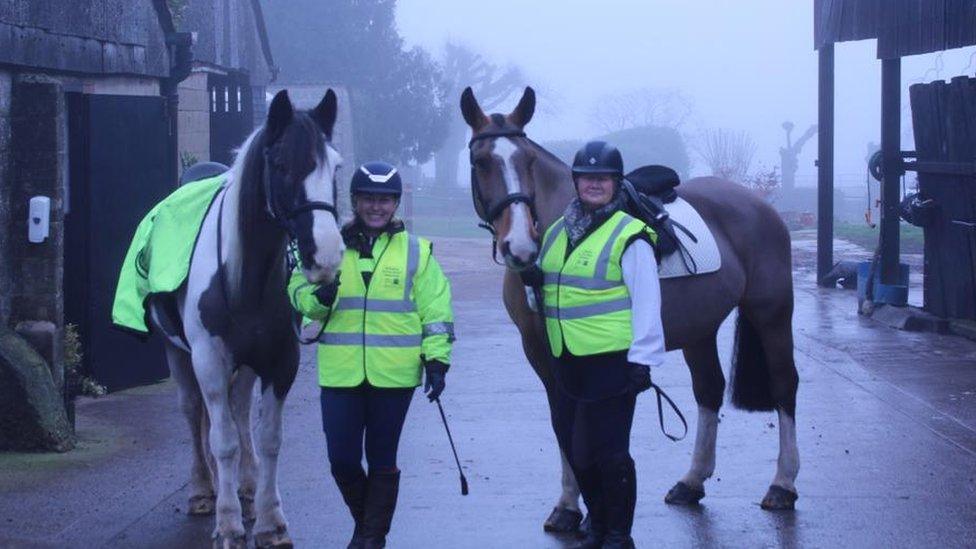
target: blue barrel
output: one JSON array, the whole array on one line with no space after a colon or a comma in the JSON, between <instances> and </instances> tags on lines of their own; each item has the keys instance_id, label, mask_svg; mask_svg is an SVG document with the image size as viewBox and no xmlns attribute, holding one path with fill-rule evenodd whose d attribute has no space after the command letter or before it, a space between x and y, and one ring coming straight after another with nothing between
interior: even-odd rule
<instances>
[{"instance_id":1,"label":"blue barrel","mask_svg":"<svg viewBox=\"0 0 976 549\"><path fill-rule=\"evenodd\" d=\"M878 264L874 279L873 302L901 307L907 306L909 277L909 265L900 262L898 272L898 285L886 285L880 283L880 266ZM865 261L858 264L857 275L857 295L859 304L866 298L867 281L871 267L871 261Z\"/></svg>"}]
</instances>

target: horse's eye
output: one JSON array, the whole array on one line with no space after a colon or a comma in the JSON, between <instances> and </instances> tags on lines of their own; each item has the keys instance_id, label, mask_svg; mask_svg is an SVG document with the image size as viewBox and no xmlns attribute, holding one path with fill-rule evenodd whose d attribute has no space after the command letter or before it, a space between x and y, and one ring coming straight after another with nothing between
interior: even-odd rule
<instances>
[{"instance_id":1,"label":"horse's eye","mask_svg":"<svg viewBox=\"0 0 976 549\"><path fill-rule=\"evenodd\" d=\"M489 159L485 158L477 158L474 162L477 169L488 171L491 167L491 163Z\"/></svg>"}]
</instances>

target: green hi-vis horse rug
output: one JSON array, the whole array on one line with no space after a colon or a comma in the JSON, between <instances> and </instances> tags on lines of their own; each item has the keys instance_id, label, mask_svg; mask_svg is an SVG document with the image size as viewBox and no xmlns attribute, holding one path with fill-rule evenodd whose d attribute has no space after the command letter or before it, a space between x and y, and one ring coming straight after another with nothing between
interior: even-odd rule
<instances>
[{"instance_id":1,"label":"green hi-vis horse rug","mask_svg":"<svg viewBox=\"0 0 976 549\"><path fill-rule=\"evenodd\" d=\"M206 214L225 181L225 174L185 184L171 194L152 209L138 225L122 266L116 290L112 313L113 323L121 327L148 334L146 300L150 295L176 291L186 279L197 237Z\"/></svg>"}]
</instances>

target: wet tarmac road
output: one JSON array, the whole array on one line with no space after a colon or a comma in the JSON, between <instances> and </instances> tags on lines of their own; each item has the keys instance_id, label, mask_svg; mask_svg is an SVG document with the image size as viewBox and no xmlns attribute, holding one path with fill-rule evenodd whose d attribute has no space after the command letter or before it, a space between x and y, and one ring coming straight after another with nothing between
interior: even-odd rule
<instances>
[{"instance_id":1,"label":"wet tarmac road","mask_svg":"<svg viewBox=\"0 0 976 549\"><path fill-rule=\"evenodd\" d=\"M774 414L749 414L725 408L719 430L717 468L701 507L689 509L666 506L662 497L689 465L694 433L676 445L659 435L654 398L639 399L632 446L638 470L638 504L634 535L639 546L708 547L879 547L976 546L976 343L954 337L899 332L856 316L853 293L816 289L802 251L797 253L796 358L800 374L797 427L801 459L796 512L764 513L758 504L774 474L778 439ZM522 356L516 331L504 312L499 298L500 269L490 263L487 241L437 241L435 249L453 282L459 341L443 400L471 487L471 495L462 498L450 450L435 407L417 394L405 427L399 458L403 476L400 500L389 547L562 547L564 541L543 533L541 526L559 494L559 462L542 388ZM79 407L80 450L61 456L0 455L0 546L208 547L212 520L185 517L189 438L169 383L84 402ZM288 402L280 474L283 501L296 545L304 547L341 547L348 540L352 524L328 472L310 349ZM670 353L666 366L653 373L695 424L690 378L679 353ZM731 326L725 326L719 345L724 360L730 353Z\"/></svg>"}]
</instances>

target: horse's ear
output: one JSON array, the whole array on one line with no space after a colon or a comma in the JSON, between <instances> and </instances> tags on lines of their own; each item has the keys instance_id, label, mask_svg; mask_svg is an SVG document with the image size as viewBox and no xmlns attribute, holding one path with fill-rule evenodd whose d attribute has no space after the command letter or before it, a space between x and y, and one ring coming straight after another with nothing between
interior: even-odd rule
<instances>
[{"instance_id":1,"label":"horse's ear","mask_svg":"<svg viewBox=\"0 0 976 549\"><path fill-rule=\"evenodd\" d=\"M286 90L282 90L277 93L273 99L269 109L266 127L272 141L278 138L284 131L291 122L294 116L294 109Z\"/></svg>"},{"instance_id":2,"label":"horse's ear","mask_svg":"<svg viewBox=\"0 0 976 549\"><path fill-rule=\"evenodd\" d=\"M487 118L474 95L473 91L471 87L466 87L461 96L460 105L463 117L467 124L476 132L489 122Z\"/></svg>"},{"instance_id":3,"label":"horse's ear","mask_svg":"<svg viewBox=\"0 0 976 549\"><path fill-rule=\"evenodd\" d=\"M313 119L319 126L330 141L333 135L333 130L337 117L337 96L333 90L329 88L320 102L311 113Z\"/></svg>"},{"instance_id":4,"label":"horse's ear","mask_svg":"<svg viewBox=\"0 0 976 549\"><path fill-rule=\"evenodd\" d=\"M509 121L520 128L524 128L531 120L533 116L536 104L536 95L532 87L526 87L524 91L523 95L518 104L508 117Z\"/></svg>"}]
</instances>

